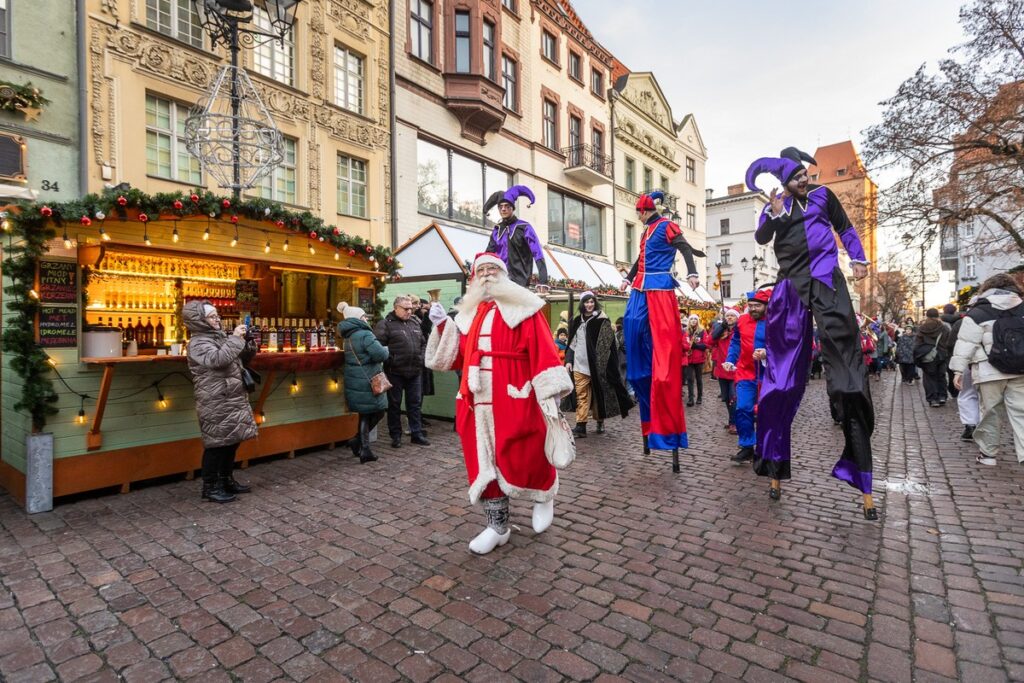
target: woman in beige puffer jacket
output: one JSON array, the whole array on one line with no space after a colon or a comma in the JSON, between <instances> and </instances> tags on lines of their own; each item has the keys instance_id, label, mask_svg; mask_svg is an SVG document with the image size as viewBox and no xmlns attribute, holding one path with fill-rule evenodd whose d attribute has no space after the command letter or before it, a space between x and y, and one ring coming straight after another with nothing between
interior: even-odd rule
<instances>
[{"instance_id":1,"label":"woman in beige puffer jacket","mask_svg":"<svg viewBox=\"0 0 1024 683\"><path fill-rule=\"evenodd\" d=\"M258 431L242 378L243 362L249 360L257 351L254 344L245 340L246 327L240 324L229 336L222 330L216 308L206 301L190 301L183 307L183 321L191 335L187 349L188 366L193 380L197 415L204 445L202 465L202 499L223 503L233 501L236 493L248 493L250 487L233 480L234 455L242 441L258 437Z\"/></svg>"}]
</instances>

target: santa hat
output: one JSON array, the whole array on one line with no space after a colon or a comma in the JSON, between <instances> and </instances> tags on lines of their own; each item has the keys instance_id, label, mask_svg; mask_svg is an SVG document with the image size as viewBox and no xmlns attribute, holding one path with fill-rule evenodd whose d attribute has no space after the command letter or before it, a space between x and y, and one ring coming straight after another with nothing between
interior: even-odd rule
<instances>
[{"instance_id":1,"label":"santa hat","mask_svg":"<svg viewBox=\"0 0 1024 683\"><path fill-rule=\"evenodd\" d=\"M665 194L661 191L653 191L652 193L640 195L636 203L636 211L656 211L656 202L663 200Z\"/></svg>"},{"instance_id":2,"label":"santa hat","mask_svg":"<svg viewBox=\"0 0 1024 683\"><path fill-rule=\"evenodd\" d=\"M342 301L337 304L337 310L346 320L354 318L359 319L366 315L364 309L354 306L348 305L347 302Z\"/></svg>"},{"instance_id":3,"label":"santa hat","mask_svg":"<svg viewBox=\"0 0 1024 683\"><path fill-rule=\"evenodd\" d=\"M504 273L508 274L508 269L506 264L497 254L490 252L481 252L476 255L473 265L473 274L482 264L491 264L500 268Z\"/></svg>"},{"instance_id":4,"label":"santa hat","mask_svg":"<svg viewBox=\"0 0 1024 683\"><path fill-rule=\"evenodd\" d=\"M688 316L688 320L695 320L700 321L700 317L696 314L692 313Z\"/></svg>"},{"instance_id":5,"label":"santa hat","mask_svg":"<svg viewBox=\"0 0 1024 683\"><path fill-rule=\"evenodd\" d=\"M765 173L769 173L777 178L782 185L786 185L795 174L804 168L803 161L816 165L816 160L808 154L794 147L788 147L781 151L779 158L765 157L756 160L748 167L745 178L747 187L754 192L759 190L755 182L758 175Z\"/></svg>"},{"instance_id":6,"label":"santa hat","mask_svg":"<svg viewBox=\"0 0 1024 683\"><path fill-rule=\"evenodd\" d=\"M504 203L514 204L519 198L524 196L528 198L531 206L535 203L536 199L534 194L530 188L524 185L516 185L504 191L497 191L488 197L483 209L485 214L489 212L491 208L499 204Z\"/></svg>"},{"instance_id":7,"label":"santa hat","mask_svg":"<svg viewBox=\"0 0 1024 683\"><path fill-rule=\"evenodd\" d=\"M727 316L731 314L738 317L740 315L740 311L734 307L725 307L723 310L723 315Z\"/></svg>"}]
</instances>

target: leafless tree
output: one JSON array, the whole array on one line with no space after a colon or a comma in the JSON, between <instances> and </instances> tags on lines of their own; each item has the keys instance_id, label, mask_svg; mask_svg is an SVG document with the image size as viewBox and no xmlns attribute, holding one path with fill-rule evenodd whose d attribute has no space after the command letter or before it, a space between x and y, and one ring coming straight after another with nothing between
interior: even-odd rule
<instances>
[{"instance_id":1,"label":"leafless tree","mask_svg":"<svg viewBox=\"0 0 1024 683\"><path fill-rule=\"evenodd\" d=\"M1011 244L1024 255L1024 128L1024 0L975 0L961 8L960 19L967 41L950 49L950 56L940 61L936 72L922 66L900 86L896 94L884 103L883 122L866 130L865 159L874 168L898 168L905 173L894 186L883 191L880 203L880 224L921 232L934 225L949 231L961 223L977 219L998 227L995 240Z\"/></svg>"}]
</instances>

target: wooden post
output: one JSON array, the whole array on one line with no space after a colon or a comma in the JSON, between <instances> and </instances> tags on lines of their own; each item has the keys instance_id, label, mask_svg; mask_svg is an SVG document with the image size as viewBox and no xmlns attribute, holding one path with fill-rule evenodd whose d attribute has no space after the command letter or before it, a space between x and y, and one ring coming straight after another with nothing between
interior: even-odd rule
<instances>
[{"instance_id":1,"label":"wooden post","mask_svg":"<svg viewBox=\"0 0 1024 683\"><path fill-rule=\"evenodd\" d=\"M96 412L92 426L87 434L87 450L96 450L100 448L102 444L101 425L111 385L115 370L115 364L109 363L104 365L104 370L98 395Z\"/></svg>"}]
</instances>

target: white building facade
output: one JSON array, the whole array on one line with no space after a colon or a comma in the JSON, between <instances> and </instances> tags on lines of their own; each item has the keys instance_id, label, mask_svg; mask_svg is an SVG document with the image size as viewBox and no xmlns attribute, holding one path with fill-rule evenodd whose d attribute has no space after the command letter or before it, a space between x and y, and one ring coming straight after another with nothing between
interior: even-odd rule
<instances>
[{"instance_id":1,"label":"white building facade","mask_svg":"<svg viewBox=\"0 0 1024 683\"><path fill-rule=\"evenodd\" d=\"M754 236L760 215L768 200L763 192L745 191L744 185L734 185L729 187L727 195L707 198L707 211L706 225L707 243L707 277L710 291L727 305L735 304L757 284L772 283L778 278L778 264L771 245L757 245ZM715 264L720 264L722 281L720 291L712 289L717 276Z\"/></svg>"}]
</instances>

